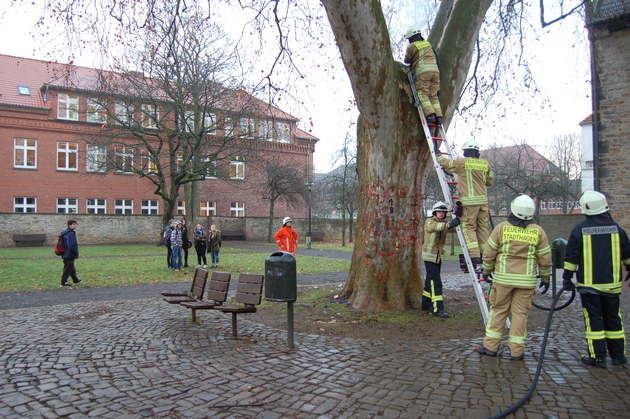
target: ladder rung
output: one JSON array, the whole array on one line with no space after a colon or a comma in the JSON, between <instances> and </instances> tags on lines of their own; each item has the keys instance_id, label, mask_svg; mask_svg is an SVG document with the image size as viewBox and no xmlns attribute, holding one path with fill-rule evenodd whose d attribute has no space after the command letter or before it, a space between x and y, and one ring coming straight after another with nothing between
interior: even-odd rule
<instances>
[{"instance_id":1,"label":"ladder rung","mask_svg":"<svg viewBox=\"0 0 630 419\"><path fill-rule=\"evenodd\" d=\"M443 141L443 138L441 137L432 137L433 141Z\"/></svg>"},{"instance_id":2,"label":"ladder rung","mask_svg":"<svg viewBox=\"0 0 630 419\"><path fill-rule=\"evenodd\" d=\"M456 185L459 183L455 181L447 181L447 184L450 185Z\"/></svg>"},{"instance_id":3,"label":"ladder rung","mask_svg":"<svg viewBox=\"0 0 630 419\"><path fill-rule=\"evenodd\" d=\"M454 196L453 194L452 199L457 200L461 199L460 198L459 196L455 195Z\"/></svg>"}]
</instances>

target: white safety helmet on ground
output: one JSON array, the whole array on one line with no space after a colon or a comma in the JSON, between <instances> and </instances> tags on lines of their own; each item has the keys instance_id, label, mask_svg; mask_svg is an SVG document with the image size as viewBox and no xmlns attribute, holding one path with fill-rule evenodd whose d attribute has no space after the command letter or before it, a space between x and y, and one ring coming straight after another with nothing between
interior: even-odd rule
<instances>
[{"instance_id":1,"label":"white safety helmet on ground","mask_svg":"<svg viewBox=\"0 0 630 419\"><path fill-rule=\"evenodd\" d=\"M439 201L435 203L432 208L433 214L438 211L442 211L447 212L448 210L447 206L444 202L440 201Z\"/></svg>"},{"instance_id":2,"label":"white safety helmet on ground","mask_svg":"<svg viewBox=\"0 0 630 419\"><path fill-rule=\"evenodd\" d=\"M605 195L599 192L593 191L584 192L579 201L580 207L582 208L582 212L587 215L596 215L601 214L607 212L609 208Z\"/></svg>"},{"instance_id":3,"label":"white safety helmet on ground","mask_svg":"<svg viewBox=\"0 0 630 419\"><path fill-rule=\"evenodd\" d=\"M285 217L283 220L283 226L287 224L288 222L292 222L292 219L289 217Z\"/></svg>"},{"instance_id":4,"label":"white safety helmet on ground","mask_svg":"<svg viewBox=\"0 0 630 419\"><path fill-rule=\"evenodd\" d=\"M529 196L525 195L520 195L512 201L511 206L511 211L514 215L520 219L525 220L530 220L533 218L535 211L535 204L533 200Z\"/></svg>"},{"instance_id":5,"label":"white safety helmet on ground","mask_svg":"<svg viewBox=\"0 0 630 419\"><path fill-rule=\"evenodd\" d=\"M419 28L415 27L412 27L408 28L405 34L405 38L408 39L415 35L421 35L421 31Z\"/></svg>"},{"instance_id":6,"label":"white safety helmet on ground","mask_svg":"<svg viewBox=\"0 0 630 419\"><path fill-rule=\"evenodd\" d=\"M478 151L480 150L479 145L476 141L471 139L465 142L462 147L462 150L465 150L470 149Z\"/></svg>"}]
</instances>

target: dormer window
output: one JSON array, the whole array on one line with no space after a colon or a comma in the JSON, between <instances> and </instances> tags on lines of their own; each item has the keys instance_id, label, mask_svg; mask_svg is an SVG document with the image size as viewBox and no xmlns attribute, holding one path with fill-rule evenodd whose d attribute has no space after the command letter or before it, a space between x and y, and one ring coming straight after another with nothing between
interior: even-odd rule
<instances>
[{"instance_id":1,"label":"dormer window","mask_svg":"<svg viewBox=\"0 0 630 419\"><path fill-rule=\"evenodd\" d=\"M18 90L18 94L20 95L27 96L31 96L30 89L28 86L17 86Z\"/></svg>"}]
</instances>

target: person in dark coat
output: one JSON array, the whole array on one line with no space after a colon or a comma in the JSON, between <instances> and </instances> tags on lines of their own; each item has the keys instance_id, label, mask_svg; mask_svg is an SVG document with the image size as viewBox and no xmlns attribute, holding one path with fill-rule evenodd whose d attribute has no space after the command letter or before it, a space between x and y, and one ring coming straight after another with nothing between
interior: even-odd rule
<instances>
[{"instance_id":1,"label":"person in dark coat","mask_svg":"<svg viewBox=\"0 0 630 419\"><path fill-rule=\"evenodd\" d=\"M61 287L72 286L68 282L68 278L71 277L74 284L78 284L82 282L82 280L78 278L75 265L74 263L75 259L79 257L79 253L78 242L76 236L77 220L68 220L67 225L67 229L61 232L66 249L62 256L64 267L61 279Z\"/></svg>"},{"instance_id":2,"label":"person in dark coat","mask_svg":"<svg viewBox=\"0 0 630 419\"><path fill-rule=\"evenodd\" d=\"M185 218L181 221L182 225L182 248L184 255L184 267L189 267L188 263L189 249L192 245L192 244L188 237L188 231Z\"/></svg>"},{"instance_id":3,"label":"person in dark coat","mask_svg":"<svg viewBox=\"0 0 630 419\"><path fill-rule=\"evenodd\" d=\"M194 244L197 255L198 267L206 268L207 266L206 249L207 235L205 230L201 224L197 224L195 229L193 230L194 240ZM201 263L203 259L203 264Z\"/></svg>"},{"instance_id":4,"label":"person in dark coat","mask_svg":"<svg viewBox=\"0 0 630 419\"><path fill-rule=\"evenodd\" d=\"M218 268L219 264L219 254L221 247L221 231L217 229L215 225L212 224L209 232L207 241L208 245L208 251L211 255L212 264L211 268Z\"/></svg>"}]
</instances>

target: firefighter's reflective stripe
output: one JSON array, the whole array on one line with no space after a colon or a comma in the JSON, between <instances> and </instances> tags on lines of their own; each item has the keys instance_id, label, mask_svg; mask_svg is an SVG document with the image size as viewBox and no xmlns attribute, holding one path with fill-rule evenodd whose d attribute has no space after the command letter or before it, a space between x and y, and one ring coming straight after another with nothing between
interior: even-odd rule
<instances>
[{"instance_id":1,"label":"firefighter's reflective stripe","mask_svg":"<svg viewBox=\"0 0 630 419\"><path fill-rule=\"evenodd\" d=\"M508 340L513 343L521 345L525 345L526 339L526 335L524 336L517 336L509 335Z\"/></svg>"},{"instance_id":2,"label":"firefighter's reflective stripe","mask_svg":"<svg viewBox=\"0 0 630 419\"><path fill-rule=\"evenodd\" d=\"M605 338L608 339L625 339L625 332L622 328L622 330L616 331L604 331Z\"/></svg>"},{"instance_id":3,"label":"firefighter's reflective stripe","mask_svg":"<svg viewBox=\"0 0 630 419\"><path fill-rule=\"evenodd\" d=\"M435 281L431 280L430 281L430 291L424 290L423 291L423 296L430 300L431 300L432 307L432 311L436 313L439 309L438 306L438 302L443 301L443 295L436 295L435 285Z\"/></svg>"},{"instance_id":4,"label":"firefighter's reflective stripe","mask_svg":"<svg viewBox=\"0 0 630 419\"><path fill-rule=\"evenodd\" d=\"M585 321L586 330L585 334L590 358L598 358L594 345L595 340L605 340L605 335L604 331L593 331L591 327L590 319L588 311L585 309L583 309L583 314Z\"/></svg>"},{"instance_id":5,"label":"firefighter's reflective stripe","mask_svg":"<svg viewBox=\"0 0 630 419\"><path fill-rule=\"evenodd\" d=\"M439 72L439 67L438 67L433 54L424 54L424 49L427 48L431 49L432 48L430 44L427 40L422 40L413 42L413 45L418 49L419 53L419 59L417 67L415 69L415 74L417 75L426 72L432 71ZM425 61L425 58L430 58L432 62Z\"/></svg>"},{"instance_id":6,"label":"firefighter's reflective stripe","mask_svg":"<svg viewBox=\"0 0 630 419\"><path fill-rule=\"evenodd\" d=\"M578 265L570 263L570 262L565 261L564 264L564 268L565 270L569 270L574 272L577 271L578 267Z\"/></svg>"}]
</instances>

